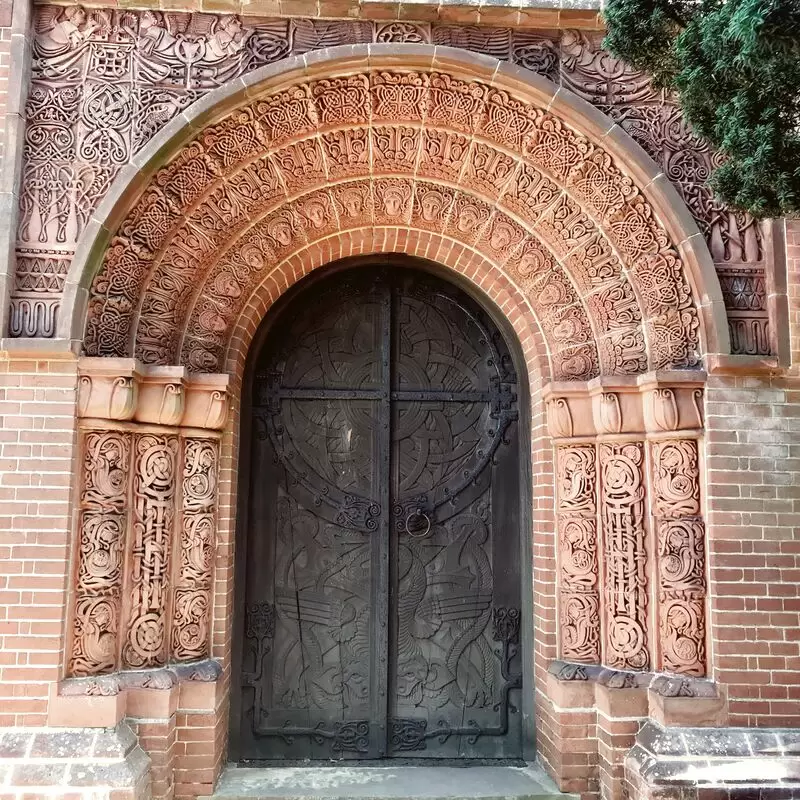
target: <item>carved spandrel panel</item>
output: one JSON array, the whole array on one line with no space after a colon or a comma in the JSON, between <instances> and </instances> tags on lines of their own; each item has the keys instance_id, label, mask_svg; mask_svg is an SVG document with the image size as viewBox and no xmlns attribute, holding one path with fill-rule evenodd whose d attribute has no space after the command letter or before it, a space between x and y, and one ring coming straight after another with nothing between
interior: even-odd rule
<instances>
[{"instance_id":1,"label":"carved spandrel panel","mask_svg":"<svg viewBox=\"0 0 800 800\"><path fill-rule=\"evenodd\" d=\"M519 560L511 543L518 524L518 469L516 435L516 380L506 346L483 312L450 286L415 271L399 268L359 270L322 279L294 301L313 314L285 308L287 327L279 326L261 362L255 389L257 442L253 459L242 691L242 758L374 758L389 755L514 757L520 742Z\"/></svg>"},{"instance_id":2,"label":"carved spandrel panel","mask_svg":"<svg viewBox=\"0 0 800 800\"><path fill-rule=\"evenodd\" d=\"M645 483L644 476L644 446L642 442L599 443L601 521L603 540L604 584L603 591L605 622L604 662L608 665L625 669L646 670L650 667L650 634L648 630L648 558L644 520Z\"/></svg>"},{"instance_id":3,"label":"carved spandrel panel","mask_svg":"<svg viewBox=\"0 0 800 800\"><path fill-rule=\"evenodd\" d=\"M118 664L122 588L127 526L127 509L129 501L129 470L131 459L131 437L129 433L109 431L86 431L83 435L83 462L78 537L76 595L69 672L73 676L99 674L113 670Z\"/></svg>"}]
</instances>

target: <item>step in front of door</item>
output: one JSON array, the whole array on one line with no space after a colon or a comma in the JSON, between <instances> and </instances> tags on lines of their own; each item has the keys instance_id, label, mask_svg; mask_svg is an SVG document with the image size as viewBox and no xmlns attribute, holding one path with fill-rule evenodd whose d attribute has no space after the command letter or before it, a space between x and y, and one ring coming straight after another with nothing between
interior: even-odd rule
<instances>
[{"instance_id":1,"label":"step in front of door","mask_svg":"<svg viewBox=\"0 0 800 800\"><path fill-rule=\"evenodd\" d=\"M284 767L253 768L229 766L222 775L211 800L288 800L298 798L315 800L572 800L578 796L560 793L552 781L538 766L520 767L499 766L449 767L380 766Z\"/></svg>"}]
</instances>

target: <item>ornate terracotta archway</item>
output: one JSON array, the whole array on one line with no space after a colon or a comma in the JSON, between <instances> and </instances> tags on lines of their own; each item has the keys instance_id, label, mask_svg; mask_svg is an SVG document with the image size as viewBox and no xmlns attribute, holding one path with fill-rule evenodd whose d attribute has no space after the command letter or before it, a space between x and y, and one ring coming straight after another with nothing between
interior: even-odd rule
<instances>
[{"instance_id":1,"label":"ornate terracotta archway","mask_svg":"<svg viewBox=\"0 0 800 800\"><path fill-rule=\"evenodd\" d=\"M282 62L212 93L167 126L120 176L83 235L67 281L60 334L79 338L85 326L82 395L84 470L69 670L72 676L90 676L213 656L228 664L238 398L248 345L268 308L290 285L314 268L349 255L401 252L438 262L466 276L505 314L520 340L531 380L534 481L534 583L543 634L536 641L537 690L545 692L545 671L555 657L636 672L667 670L696 676L705 674L704 532L701 513L697 439L702 433L703 356L729 349L723 302L710 257L693 221L667 180L620 128L569 92L523 70L446 48L381 45L336 49ZM539 739L546 759L553 739ZM228 396L235 412L226 423Z\"/></svg>"}]
</instances>

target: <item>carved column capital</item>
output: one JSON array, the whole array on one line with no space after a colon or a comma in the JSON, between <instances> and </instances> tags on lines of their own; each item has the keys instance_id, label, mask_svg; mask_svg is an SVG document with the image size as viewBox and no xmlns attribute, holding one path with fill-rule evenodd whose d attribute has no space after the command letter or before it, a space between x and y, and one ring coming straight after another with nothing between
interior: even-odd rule
<instances>
[{"instance_id":1,"label":"carved column capital","mask_svg":"<svg viewBox=\"0 0 800 800\"><path fill-rule=\"evenodd\" d=\"M550 382L543 391L550 435L557 440L588 441L598 438L640 438L670 434L680 431L684 435L701 432L703 425L703 389L706 374L699 372L655 372L640 376L605 376L584 382Z\"/></svg>"},{"instance_id":2,"label":"carved column capital","mask_svg":"<svg viewBox=\"0 0 800 800\"><path fill-rule=\"evenodd\" d=\"M176 427L216 430L223 428L227 419L229 405L228 390L229 376L225 374L188 375L185 367L146 366L134 359L84 357L79 360L79 386L78 413L80 417L116 421L131 421Z\"/></svg>"}]
</instances>

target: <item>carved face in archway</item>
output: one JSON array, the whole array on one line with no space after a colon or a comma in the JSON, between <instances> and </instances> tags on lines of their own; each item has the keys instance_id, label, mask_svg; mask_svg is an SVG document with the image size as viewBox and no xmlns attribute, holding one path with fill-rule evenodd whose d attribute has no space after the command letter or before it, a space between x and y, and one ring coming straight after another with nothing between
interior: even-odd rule
<instances>
[{"instance_id":1,"label":"carved face in archway","mask_svg":"<svg viewBox=\"0 0 800 800\"><path fill-rule=\"evenodd\" d=\"M404 194L399 190L394 188L387 188L383 196L383 204L387 215L391 217L396 217L403 213L405 202Z\"/></svg>"},{"instance_id":2,"label":"carved face in archway","mask_svg":"<svg viewBox=\"0 0 800 800\"><path fill-rule=\"evenodd\" d=\"M423 196L421 201L422 211L422 218L429 222L435 222L440 214L444 205L444 198L441 193L434 191L430 191Z\"/></svg>"},{"instance_id":3,"label":"carved face in archway","mask_svg":"<svg viewBox=\"0 0 800 800\"><path fill-rule=\"evenodd\" d=\"M478 210L473 205L467 205L460 210L457 222L457 227L460 232L465 233L469 232L478 224L480 217Z\"/></svg>"},{"instance_id":4,"label":"carved face in archway","mask_svg":"<svg viewBox=\"0 0 800 800\"><path fill-rule=\"evenodd\" d=\"M277 221L269 226L269 233L278 243L284 246L288 246L292 241L292 228L286 221Z\"/></svg>"},{"instance_id":5,"label":"carved face in archway","mask_svg":"<svg viewBox=\"0 0 800 800\"><path fill-rule=\"evenodd\" d=\"M318 200L310 200L303 208L303 212L313 227L319 229L325 226L327 220L326 209L323 203Z\"/></svg>"},{"instance_id":6,"label":"carved face in archway","mask_svg":"<svg viewBox=\"0 0 800 800\"><path fill-rule=\"evenodd\" d=\"M340 198L343 208L347 216L352 219L356 219L361 214L363 202L363 198L361 192L355 189L351 189L343 192Z\"/></svg>"},{"instance_id":7,"label":"carved face in archway","mask_svg":"<svg viewBox=\"0 0 800 800\"><path fill-rule=\"evenodd\" d=\"M502 250L510 244L513 238L513 233L510 227L503 223L498 223L493 228L490 240L491 247L496 250Z\"/></svg>"}]
</instances>

